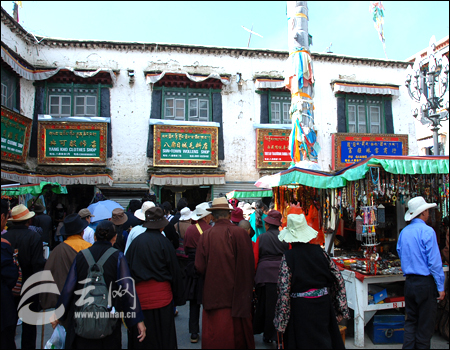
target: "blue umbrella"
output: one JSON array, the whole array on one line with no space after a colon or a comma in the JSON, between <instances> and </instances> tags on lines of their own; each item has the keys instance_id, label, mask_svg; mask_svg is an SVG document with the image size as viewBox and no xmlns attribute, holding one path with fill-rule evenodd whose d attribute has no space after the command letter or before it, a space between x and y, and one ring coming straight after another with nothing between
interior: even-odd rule
<instances>
[{"instance_id":1,"label":"blue umbrella","mask_svg":"<svg viewBox=\"0 0 450 350\"><path fill-rule=\"evenodd\" d=\"M92 204L87 207L91 213L91 214L95 216L91 219L91 222L95 222L111 218L112 216L112 211L117 208L124 209L120 204L114 201L108 200L104 200L106 201L100 201L96 203Z\"/></svg>"}]
</instances>

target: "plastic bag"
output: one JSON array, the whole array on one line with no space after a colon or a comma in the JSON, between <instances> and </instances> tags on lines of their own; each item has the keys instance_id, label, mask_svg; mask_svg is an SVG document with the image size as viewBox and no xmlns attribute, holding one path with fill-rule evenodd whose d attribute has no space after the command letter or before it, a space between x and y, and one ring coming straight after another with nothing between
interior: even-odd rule
<instances>
[{"instance_id":1,"label":"plastic bag","mask_svg":"<svg viewBox=\"0 0 450 350\"><path fill-rule=\"evenodd\" d=\"M44 348L45 349L63 349L65 348L65 344L66 332L64 328L64 327L59 324L58 324L55 328L53 333L51 337L47 342Z\"/></svg>"}]
</instances>

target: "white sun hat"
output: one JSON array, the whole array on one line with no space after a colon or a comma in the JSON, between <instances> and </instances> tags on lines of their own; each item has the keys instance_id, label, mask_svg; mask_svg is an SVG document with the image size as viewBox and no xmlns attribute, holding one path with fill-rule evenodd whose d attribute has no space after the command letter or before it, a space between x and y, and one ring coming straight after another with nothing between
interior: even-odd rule
<instances>
[{"instance_id":1,"label":"white sun hat","mask_svg":"<svg viewBox=\"0 0 450 350\"><path fill-rule=\"evenodd\" d=\"M149 209L155 207L155 205L154 203L150 201L147 201L143 203L141 209L136 210L134 214L134 216L143 221L145 221L145 212Z\"/></svg>"},{"instance_id":2,"label":"white sun hat","mask_svg":"<svg viewBox=\"0 0 450 350\"><path fill-rule=\"evenodd\" d=\"M410 199L407 205L408 209L404 217L405 221L410 221L426 210L432 208L436 207L438 205L435 203L427 203L423 197L421 196L420 196Z\"/></svg>"},{"instance_id":3,"label":"white sun hat","mask_svg":"<svg viewBox=\"0 0 450 350\"><path fill-rule=\"evenodd\" d=\"M187 207L184 207L180 212L180 221L186 221L190 219L192 214L191 210Z\"/></svg>"},{"instance_id":4,"label":"white sun hat","mask_svg":"<svg viewBox=\"0 0 450 350\"><path fill-rule=\"evenodd\" d=\"M287 217L287 226L282 230L278 236L279 240L283 242L290 243L294 243L298 242L303 243L307 243L313 239L317 237L318 232L308 225L304 214L289 214Z\"/></svg>"},{"instance_id":5,"label":"white sun hat","mask_svg":"<svg viewBox=\"0 0 450 350\"><path fill-rule=\"evenodd\" d=\"M205 210L210 208L210 206L209 202L204 202L196 206L196 208L192 213L190 218L193 220L197 220L196 221L207 216L211 214L211 213L212 212Z\"/></svg>"}]
</instances>

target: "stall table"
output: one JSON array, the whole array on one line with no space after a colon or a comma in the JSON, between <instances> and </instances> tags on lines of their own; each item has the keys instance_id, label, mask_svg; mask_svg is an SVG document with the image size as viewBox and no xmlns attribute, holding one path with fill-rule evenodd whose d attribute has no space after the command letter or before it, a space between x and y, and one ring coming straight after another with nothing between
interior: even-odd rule
<instances>
[{"instance_id":1,"label":"stall table","mask_svg":"<svg viewBox=\"0 0 450 350\"><path fill-rule=\"evenodd\" d=\"M345 269L340 272L345 282L347 297L348 307L354 310L354 329L355 333L354 340L355 347L364 347L364 328L378 310L393 309L405 307L405 301L398 302L377 304L369 304L368 299L368 294L369 284L376 284L391 283L401 281L405 281L405 277L401 274L397 275L386 275L364 276L364 280L362 281L357 278L354 271ZM448 273L449 269L448 266L444 267L444 272Z\"/></svg>"}]
</instances>

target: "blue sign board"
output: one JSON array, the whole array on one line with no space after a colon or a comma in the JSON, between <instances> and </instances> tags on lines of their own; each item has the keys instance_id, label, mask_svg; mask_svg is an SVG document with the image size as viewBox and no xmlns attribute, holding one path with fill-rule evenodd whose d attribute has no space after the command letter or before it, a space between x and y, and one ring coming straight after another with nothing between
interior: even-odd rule
<instances>
[{"instance_id":1,"label":"blue sign board","mask_svg":"<svg viewBox=\"0 0 450 350\"><path fill-rule=\"evenodd\" d=\"M399 141L380 141L376 140L364 141L357 141L355 140L351 141L347 140L345 141L341 141L341 162L345 164L349 164L356 163L368 158L372 155L403 155L402 148L403 142Z\"/></svg>"}]
</instances>

